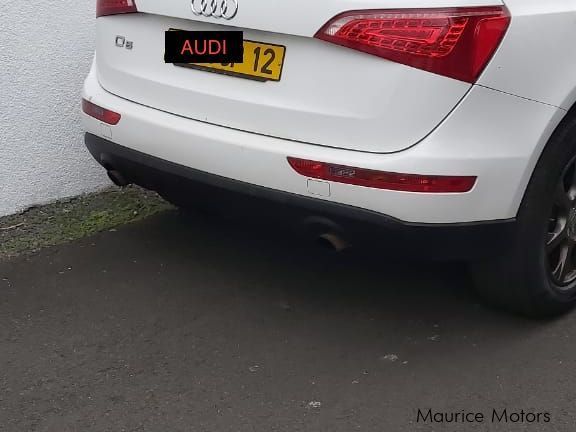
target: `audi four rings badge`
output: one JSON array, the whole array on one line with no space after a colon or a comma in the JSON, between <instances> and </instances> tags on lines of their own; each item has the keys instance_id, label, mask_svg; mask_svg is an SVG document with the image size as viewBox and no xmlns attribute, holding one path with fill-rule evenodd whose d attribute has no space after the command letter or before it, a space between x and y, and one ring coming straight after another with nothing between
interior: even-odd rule
<instances>
[{"instance_id":1,"label":"audi four rings badge","mask_svg":"<svg viewBox=\"0 0 576 432\"><path fill-rule=\"evenodd\" d=\"M218 18L222 18L227 20L231 20L237 15L239 6L238 0L191 0L191 6L192 10L195 15L200 16Z\"/></svg>"}]
</instances>

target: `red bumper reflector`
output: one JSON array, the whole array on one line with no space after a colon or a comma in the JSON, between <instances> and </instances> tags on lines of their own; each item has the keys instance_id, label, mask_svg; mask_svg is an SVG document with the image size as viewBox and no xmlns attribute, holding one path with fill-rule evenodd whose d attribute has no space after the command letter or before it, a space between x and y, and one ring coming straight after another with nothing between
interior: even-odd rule
<instances>
[{"instance_id":1,"label":"red bumper reflector","mask_svg":"<svg viewBox=\"0 0 576 432\"><path fill-rule=\"evenodd\" d=\"M103 16L121 14L138 12L136 5L134 0L98 0L96 7L96 16L99 17Z\"/></svg>"},{"instance_id":2,"label":"red bumper reflector","mask_svg":"<svg viewBox=\"0 0 576 432\"><path fill-rule=\"evenodd\" d=\"M406 174L386 172L351 167L289 157L288 162L297 173L307 177L335 182L380 189L409 192L430 193L462 193L469 192L475 185L477 177L471 176L447 176Z\"/></svg>"},{"instance_id":3,"label":"red bumper reflector","mask_svg":"<svg viewBox=\"0 0 576 432\"><path fill-rule=\"evenodd\" d=\"M117 125L121 119L121 115L112 111L103 108L90 102L85 99L82 99L82 109L84 113L105 123L112 125Z\"/></svg>"}]
</instances>

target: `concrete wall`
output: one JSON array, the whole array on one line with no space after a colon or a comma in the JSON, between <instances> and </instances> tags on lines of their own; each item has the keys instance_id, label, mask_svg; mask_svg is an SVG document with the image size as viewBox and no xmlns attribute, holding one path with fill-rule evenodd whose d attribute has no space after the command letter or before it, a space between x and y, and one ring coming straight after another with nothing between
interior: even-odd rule
<instances>
[{"instance_id":1,"label":"concrete wall","mask_svg":"<svg viewBox=\"0 0 576 432\"><path fill-rule=\"evenodd\" d=\"M0 216L16 212L32 205L45 203L99 189L109 184L103 173L92 160L83 146L79 112L80 92L83 80L89 69L93 52L95 1L91 0L0 0Z\"/></svg>"}]
</instances>

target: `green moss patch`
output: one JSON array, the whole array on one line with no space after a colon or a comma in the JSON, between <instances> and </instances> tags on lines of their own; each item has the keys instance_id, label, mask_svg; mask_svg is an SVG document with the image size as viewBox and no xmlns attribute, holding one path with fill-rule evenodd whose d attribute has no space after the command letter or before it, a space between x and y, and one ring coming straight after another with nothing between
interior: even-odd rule
<instances>
[{"instance_id":1,"label":"green moss patch","mask_svg":"<svg viewBox=\"0 0 576 432\"><path fill-rule=\"evenodd\" d=\"M44 206L32 208L22 213L11 216L0 218L0 260L16 256L23 253L36 251L45 247L57 245L75 240L122 225L143 219L155 214L173 208L156 194L137 187L131 187L123 189L115 188Z\"/></svg>"}]
</instances>

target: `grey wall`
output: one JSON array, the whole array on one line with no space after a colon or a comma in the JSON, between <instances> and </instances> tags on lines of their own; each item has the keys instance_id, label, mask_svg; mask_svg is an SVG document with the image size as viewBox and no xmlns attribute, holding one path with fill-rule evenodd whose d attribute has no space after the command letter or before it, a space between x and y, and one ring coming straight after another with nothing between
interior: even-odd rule
<instances>
[{"instance_id":1,"label":"grey wall","mask_svg":"<svg viewBox=\"0 0 576 432\"><path fill-rule=\"evenodd\" d=\"M30 206L99 189L108 184L103 173L92 160L83 146L79 112L80 94L83 80L89 69L93 52L95 1L91 0L0 0L0 216L16 212Z\"/></svg>"}]
</instances>

